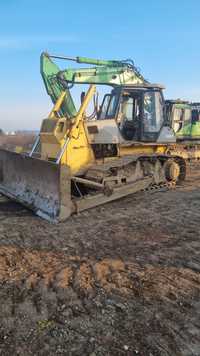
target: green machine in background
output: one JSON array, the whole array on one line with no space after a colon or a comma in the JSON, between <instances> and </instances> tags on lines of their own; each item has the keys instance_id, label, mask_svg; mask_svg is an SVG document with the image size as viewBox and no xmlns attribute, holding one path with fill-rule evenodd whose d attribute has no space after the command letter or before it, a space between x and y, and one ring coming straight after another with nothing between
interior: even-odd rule
<instances>
[{"instance_id":1,"label":"green machine in background","mask_svg":"<svg viewBox=\"0 0 200 356\"><path fill-rule=\"evenodd\" d=\"M191 103L190 106L192 110L192 115L191 134L191 138L196 139L200 139L200 103Z\"/></svg>"},{"instance_id":2,"label":"green machine in background","mask_svg":"<svg viewBox=\"0 0 200 356\"><path fill-rule=\"evenodd\" d=\"M170 125L173 129L176 135L177 140L182 142L187 141L194 142L198 141L199 144L200 140L200 103L190 103L185 101L177 100L166 100L166 113L168 121Z\"/></svg>"}]
</instances>

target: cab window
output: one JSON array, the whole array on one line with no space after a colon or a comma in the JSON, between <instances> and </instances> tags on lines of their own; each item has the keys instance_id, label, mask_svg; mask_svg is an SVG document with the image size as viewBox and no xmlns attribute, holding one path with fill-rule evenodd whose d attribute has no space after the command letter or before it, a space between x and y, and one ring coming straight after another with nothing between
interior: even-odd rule
<instances>
[{"instance_id":1,"label":"cab window","mask_svg":"<svg viewBox=\"0 0 200 356\"><path fill-rule=\"evenodd\" d=\"M116 95L107 95L105 96L102 104L100 116L99 118L101 119L105 119L114 118L116 115L117 107L118 103L119 95L115 94Z\"/></svg>"}]
</instances>

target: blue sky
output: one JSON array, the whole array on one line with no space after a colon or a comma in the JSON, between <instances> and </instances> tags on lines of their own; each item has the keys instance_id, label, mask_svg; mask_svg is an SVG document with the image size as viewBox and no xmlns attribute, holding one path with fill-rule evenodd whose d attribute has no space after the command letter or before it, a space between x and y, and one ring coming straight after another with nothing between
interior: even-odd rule
<instances>
[{"instance_id":1,"label":"blue sky","mask_svg":"<svg viewBox=\"0 0 200 356\"><path fill-rule=\"evenodd\" d=\"M48 113L51 107L51 102L45 91L39 72L39 57L41 52L45 50L51 53L73 56L79 55L97 58L114 59L121 59L132 58L139 67L146 78L153 82L163 83L166 87L165 96L172 98L180 97L186 99L200 101L200 25L199 21L200 7L200 0L144 0L140 2L133 0L120 1L116 0L86 1L48 0L0 0L0 109L0 127L6 130L23 129L38 129L42 120Z\"/></svg>"}]
</instances>

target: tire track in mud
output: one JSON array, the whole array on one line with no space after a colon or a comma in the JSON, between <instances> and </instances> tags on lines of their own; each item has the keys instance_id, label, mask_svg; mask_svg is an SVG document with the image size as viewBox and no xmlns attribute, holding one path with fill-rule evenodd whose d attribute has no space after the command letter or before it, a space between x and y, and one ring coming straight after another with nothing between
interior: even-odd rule
<instances>
[{"instance_id":1,"label":"tire track in mud","mask_svg":"<svg viewBox=\"0 0 200 356\"><path fill-rule=\"evenodd\" d=\"M53 226L35 217L28 211L14 203L0 202L0 355L6 356L15 355L50 355L127 356L200 356L200 231L199 224L200 176L197 171L182 187L165 193L147 194L137 194L70 218L65 224Z\"/></svg>"},{"instance_id":2,"label":"tire track in mud","mask_svg":"<svg viewBox=\"0 0 200 356\"><path fill-rule=\"evenodd\" d=\"M111 259L107 258L99 261L98 260L82 258L79 256L67 256L61 252L42 251L16 248L11 246L2 246L0 249L0 283L20 283L23 281L28 289L36 288L38 284L44 283L46 287L68 288L69 286L78 291L86 295L91 293L93 294L97 288L103 288L107 292L116 291L122 295L139 295L144 297L170 298L174 298L197 295L200 290L200 274L190 269L173 267L159 266L154 266L149 264L143 265L131 262L125 262L119 259Z\"/></svg>"},{"instance_id":3,"label":"tire track in mud","mask_svg":"<svg viewBox=\"0 0 200 356\"><path fill-rule=\"evenodd\" d=\"M23 249L12 246L0 246L0 282L1 286L0 295L1 302L0 309L1 318L0 323L0 354L9 356L12 352L16 354L37 355L83 355L92 355L95 349L95 355L172 355L197 355L196 351L199 346L199 335L200 325L194 317L194 309L198 314L200 290L200 274L189 269L163 266L143 265L118 259L111 259L107 258L100 260L82 258L78 256L68 256L62 252L55 252L44 250ZM59 350L58 345L63 345Z\"/></svg>"}]
</instances>

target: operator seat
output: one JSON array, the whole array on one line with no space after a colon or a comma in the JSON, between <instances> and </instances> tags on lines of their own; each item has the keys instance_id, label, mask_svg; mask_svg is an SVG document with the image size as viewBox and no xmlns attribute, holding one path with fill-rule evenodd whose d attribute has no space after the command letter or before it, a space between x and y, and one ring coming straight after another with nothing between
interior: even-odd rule
<instances>
[{"instance_id":1,"label":"operator seat","mask_svg":"<svg viewBox=\"0 0 200 356\"><path fill-rule=\"evenodd\" d=\"M130 121L125 119L125 121L124 119L122 125L120 129L121 133L124 138L124 139L128 140L132 140L136 137L137 129L134 121Z\"/></svg>"}]
</instances>

